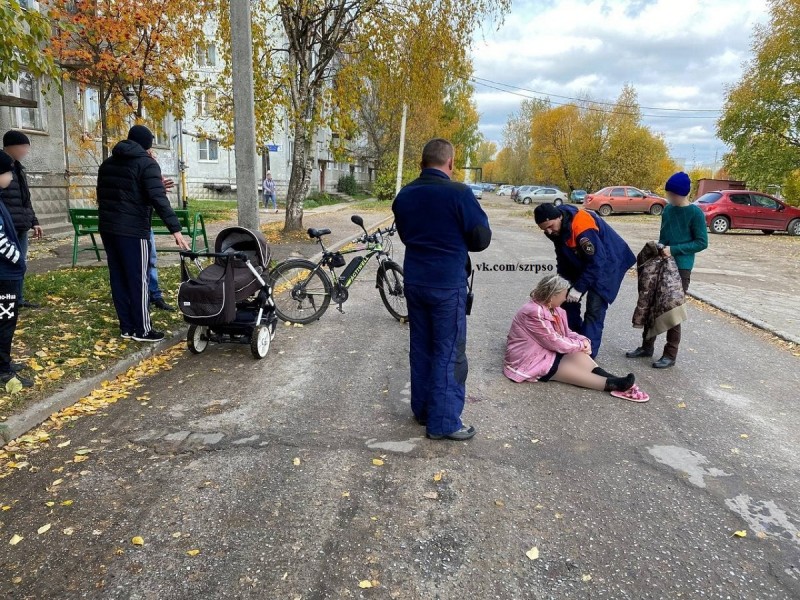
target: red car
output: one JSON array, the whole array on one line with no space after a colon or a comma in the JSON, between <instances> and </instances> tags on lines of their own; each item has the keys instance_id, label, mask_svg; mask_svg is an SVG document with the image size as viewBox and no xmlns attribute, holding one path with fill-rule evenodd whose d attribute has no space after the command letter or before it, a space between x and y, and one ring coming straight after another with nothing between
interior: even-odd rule
<instances>
[{"instance_id":1,"label":"red car","mask_svg":"<svg viewBox=\"0 0 800 600\"><path fill-rule=\"evenodd\" d=\"M786 205L785 203L769 195L757 191L735 190L725 190L706 193L694 202L703 211L709 230L713 233L722 234L731 229L751 229L760 230L767 235L777 231L786 231L791 235L800 236L800 209Z\"/></svg>"},{"instance_id":2,"label":"red car","mask_svg":"<svg viewBox=\"0 0 800 600\"><path fill-rule=\"evenodd\" d=\"M604 188L592 194L587 195L584 202L584 208L595 211L604 217L609 215L613 212L642 212L657 215L661 214L666 203L665 199L648 193L631 186L617 186Z\"/></svg>"}]
</instances>

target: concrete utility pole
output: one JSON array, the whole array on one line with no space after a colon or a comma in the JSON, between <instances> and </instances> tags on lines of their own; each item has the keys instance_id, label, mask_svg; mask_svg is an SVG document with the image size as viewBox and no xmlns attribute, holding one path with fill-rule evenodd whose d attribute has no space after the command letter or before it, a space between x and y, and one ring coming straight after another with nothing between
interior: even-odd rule
<instances>
[{"instance_id":1,"label":"concrete utility pole","mask_svg":"<svg viewBox=\"0 0 800 600\"><path fill-rule=\"evenodd\" d=\"M404 103L402 116L400 136L400 144L398 158L398 164L396 180L395 196L399 193L402 183L404 152L406 127L407 115L407 104Z\"/></svg>"},{"instance_id":2,"label":"concrete utility pole","mask_svg":"<svg viewBox=\"0 0 800 600\"><path fill-rule=\"evenodd\" d=\"M253 59L250 2L246 0L231 0L230 5L232 63L232 77L234 112L234 134L238 212L238 225L257 231L259 226L258 205L258 184L256 172L256 152L254 102Z\"/></svg>"}]
</instances>

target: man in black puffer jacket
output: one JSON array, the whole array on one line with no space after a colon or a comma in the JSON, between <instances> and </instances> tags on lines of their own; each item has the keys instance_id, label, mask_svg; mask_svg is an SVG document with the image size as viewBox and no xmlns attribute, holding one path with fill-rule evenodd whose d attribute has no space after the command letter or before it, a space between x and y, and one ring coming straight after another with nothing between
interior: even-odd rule
<instances>
[{"instance_id":1,"label":"man in black puffer jacket","mask_svg":"<svg viewBox=\"0 0 800 600\"><path fill-rule=\"evenodd\" d=\"M137 124L129 130L128 139L115 144L110 157L103 162L98 171L97 194L99 213L99 228L107 258L112 296L119 321L122 337L142 341L158 341L164 338L164 333L152 329L149 312L148 278L149 248L152 213L154 209L173 235L179 247L188 251L189 247L181 233L181 226L168 201L159 164L146 152L151 148L154 137L148 128Z\"/></svg>"},{"instance_id":2,"label":"man in black puffer jacket","mask_svg":"<svg viewBox=\"0 0 800 600\"><path fill-rule=\"evenodd\" d=\"M20 161L28 155L31 147L29 138L22 132L14 130L10 130L3 135L3 149L14 161L14 167L12 171L13 178L11 184L3 191L3 201L13 221L20 247L20 251L23 257L27 257L29 236L32 228L35 239L41 239L42 231L32 205L30 191L25 170ZM24 280L20 279L18 307L38 308L38 305L24 300L23 285Z\"/></svg>"}]
</instances>

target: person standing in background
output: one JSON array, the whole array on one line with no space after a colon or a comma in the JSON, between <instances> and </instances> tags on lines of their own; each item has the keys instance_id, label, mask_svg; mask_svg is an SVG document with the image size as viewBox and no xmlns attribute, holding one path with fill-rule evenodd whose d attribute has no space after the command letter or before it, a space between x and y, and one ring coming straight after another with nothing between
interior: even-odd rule
<instances>
[{"instance_id":1,"label":"person standing in background","mask_svg":"<svg viewBox=\"0 0 800 600\"><path fill-rule=\"evenodd\" d=\"M699 207L689 202L688 198L691 188L691 180L686 172L679 172L672 175L666 183L665 189L668 202L662 214L659 241L661 255L674 258L678 268L684 293L688 291L696 253L700 252L708 247L708 233L704 215ZM666 341L662 356L652 364L653 368L662 369L671 367L675 364L681 339L681 323L667 330ZM646 338L647 329L645 329L641 346L625 354L628 358L653 357L656 338Z\"/></svg>"},{"instance_id":2,"label":"person standing in background","mask_svg":"<svg viewBox=\"0 0 800 600\"><path fill-rule=\"evenodd\" d=\"M35 239L41 239L43 234L31 202L31 195L25 170L20 161L27 157L31 148L30 140L24 133L14 130L10 130L3 135L3 150L14 160L14 167L12 173L13 178L10 184L3 193L4 201L13 222L19 244L21 254L27 259L29 240L31 229ZM23 308L39 308L38 304L26 301L23 294L24 278L20 280L20 287L18 295L18 307Z\"/></svg>"},{"instance_id":3,"label":"person standing in background","mask_svg":"<svg viewBox=\"0 0 800 600\"><path fill-rule=\"evenodd\" d=\"M278 213L276 194L276 184L271 175L271 171L267 171L265 178L262 185L263 189L264 203L265 208L269 208L268 201L270 202L275 210L275 213Z\"/></svg>"},{"instance_id":4,"label":"person standing in background","mask_svg":"<svg viewBox=\"0 0 800 600\"><path fill-rule=\"evenodd\" d=\"M35 382L17 374L23 367L11 361L11 351L18 318L18 297L20 282L24 276L26 265L25 257L22 253L13 222L4 201L0 201L0 384L4 385L15 378L25 387L32 387ZM4 199L4 195L12 180L15 160L3 151L0 151L0 199Z\"/></svg>"}]
</instances>

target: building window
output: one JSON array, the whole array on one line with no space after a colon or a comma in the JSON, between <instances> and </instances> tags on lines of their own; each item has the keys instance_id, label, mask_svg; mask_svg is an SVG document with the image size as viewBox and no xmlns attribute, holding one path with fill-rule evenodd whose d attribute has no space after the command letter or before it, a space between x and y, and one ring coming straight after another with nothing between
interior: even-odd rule
<instances>
[{"instance_id":1,"label":"building window","mask_svg":"<svg viewBox=\"0 0 800 600\"><path fill-rule=\"evenodd\" d=\"M203 67L216 67L217 63L216 50L216 43L210 43L206 44L202 43L197 43L195 46L198 66Z\"/></svg>"},{"instance_id":2,"label":"building window","mask_svg":"<svg viewBox=\"0 0 800 600\"><path fill-rule=\"evenodd\" d=\"M216 93L213 91L199 91L195 93L197 112L197 116L207 117L211 115L215 107L216 101Z\"/></svg>"},{"instance_id":3,"label":"building window","mask_svg":"<svg viewBox=\"0 0 800 600\"><path fill-rule=\"evenodd\" d=\"M10 81L11 95L23 99L37 101L37 108L28 108L16 107L11 109L11 122L12 126L19 129L40 130L44 130L46 125L44 115L44 101L40 89L39 81L33 76L27 72L23 72L16 81Z\"/></svg>"},{"instance_id":4,"label":"building window","mask_svg":"<svg viewBox=\"0 0 800 600\"><path fill-rule=\"evenodd\" d=\"M99 93L96 88L88 88L83 90L80 98L83 108L83 124L84 132L95 137L99 137L100 133L100 114Z\"/></svg>"},{"instance_id":5,"label":"building window","mask_svg":"<svg viewBox=\"0 0 800 600\"><path fill-rule=\"evenodd\" d=\"M203 139L198 141L198 157L200 161L218 161L218 144L217 140Z\"/></svg>"}]
</instances>

